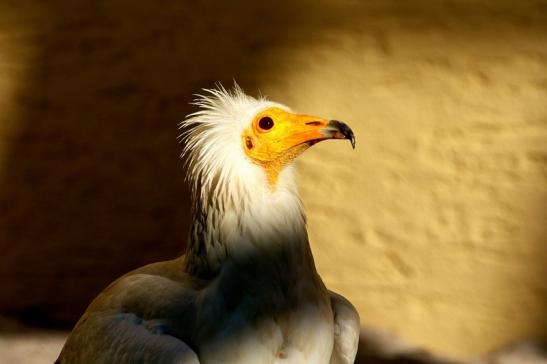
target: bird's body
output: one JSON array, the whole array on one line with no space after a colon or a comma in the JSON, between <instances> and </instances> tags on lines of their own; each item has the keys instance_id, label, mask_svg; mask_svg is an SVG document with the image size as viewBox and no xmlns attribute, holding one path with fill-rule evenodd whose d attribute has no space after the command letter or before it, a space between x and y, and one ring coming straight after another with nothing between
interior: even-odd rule
<instances>
[{"instance_id":1,"label":"bird's body","mask_svg":"<svg viewBox=\"0 0 547 364\"><path fill-rule=\"evenodd\" d=\"M316 271L307 236L305 216L297 191L290 161L316 141L331 138L351 137L344 124L290 113L285 106L248 97L237 88L231 93L223 89L210 91L212 96L203 97L197 102L202 109L185 120L185 150L194 200L193 221L186 255L172 261L151 264L131 272L114 282L95 299L71 333L59 358L60 363L350 363L355 359L360 321L354 307L342 297L328 291Z\"/></svg>"}]
</instances>

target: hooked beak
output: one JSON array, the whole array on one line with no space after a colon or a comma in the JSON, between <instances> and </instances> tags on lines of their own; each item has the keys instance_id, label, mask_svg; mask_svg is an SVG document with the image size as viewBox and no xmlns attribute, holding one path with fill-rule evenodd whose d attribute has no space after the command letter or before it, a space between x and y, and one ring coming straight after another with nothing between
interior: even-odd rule
<instances>
[{"instance_id":1,"label":"hooked beak","mask_svg":"<svg viewBox=\"0 0 547 364\"><path fill-rule=\"evenodd\" d=\"M296 145L305 143L311 146L321 141L329 139L346 139L350 141L353 149L355 149L355 137L351 128L343 122L336 120L327 120L305 115L297 115L298 122L293 124L293 130L288 139L292 139L292 144Z\"/></svg>"},{"instance_id":2,"label":"hooked beak","mask_svg":"<svg viewBox=\"0 0 547 364\"><path fill-rule=\"evenodd\" d=\"M354 134L352 130L348 125L343 122L336 120L330 120L326 125L321 131L322 134L325 135L326 139L348 139L351 144L353 149L355 149L355 138Z\"/></svg>"}]
</instances>

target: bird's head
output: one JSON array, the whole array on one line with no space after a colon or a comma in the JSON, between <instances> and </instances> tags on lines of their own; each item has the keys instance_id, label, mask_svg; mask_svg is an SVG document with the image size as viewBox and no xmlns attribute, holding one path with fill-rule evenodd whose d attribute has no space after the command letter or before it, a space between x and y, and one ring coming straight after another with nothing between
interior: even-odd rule
<instances>
[{"instance_id":1,"label":"bird's head","mask_svg":"<svg viewBox=\"0 0 547 364\"><path fill-rule=\"evenodd\" d=\"M225 184L233 184L234 189L241 189L243 184L253 189L261 185L274 192L283 184L282 176L288 165L299 155L315 143L329 139L348 139L354 148L355 140L353 132L345 123L335 120L327 120L319 117L294 113L286 106L263 99L256 99L244 94L236 84L232 90L227 90L220 85L217 89L205 90L206 95L199 95L195 103L201 109L188 116L180 125L185 130L181 136L184 144L183 156L188 164L188 176L195 191L203 198L221 193Z\"/></svg>"}]
</instances>

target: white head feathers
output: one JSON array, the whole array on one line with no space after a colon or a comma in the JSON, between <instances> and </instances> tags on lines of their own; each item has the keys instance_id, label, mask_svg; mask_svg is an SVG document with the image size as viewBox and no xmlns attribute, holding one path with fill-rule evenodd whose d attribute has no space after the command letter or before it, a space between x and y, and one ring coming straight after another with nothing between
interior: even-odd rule
<instances>
[{"instance_id":1,"label":"white head feathers","mask_svg":"<svg viewBox=\"0 0 547 364\"><path fill-rule=\"evenodd\" d=\"M225 190L226 186L241 189L248 187L245 182L252 182L252 188L267 185L256 180L264 177L263 171L250 160L243 151L241 137L243 130L249 126L254 116L262 110L275 106L288 110L286 106L269 101L264 98L256 99L245 94L236 83L231 91L220 85L215 89L204 89L205 95L198 95L193 104L200 107L199 111L191 114L180 124L180 128L185 130L180 137L184 145L182 156L185 160L187 171L187 178L191 186L194 197L206 201L211 198L216 199L222 192L230 192ZM233 191L239 194L246 191Z\"/></svg>"}]
</instances>

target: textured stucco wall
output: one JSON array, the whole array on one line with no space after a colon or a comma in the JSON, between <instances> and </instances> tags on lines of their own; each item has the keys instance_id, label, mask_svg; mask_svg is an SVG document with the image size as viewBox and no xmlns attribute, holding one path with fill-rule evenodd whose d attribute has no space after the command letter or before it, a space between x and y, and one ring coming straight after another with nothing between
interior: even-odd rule
<instances>
[{"instance_id":1,"label":"textured stucco wall","mask_svg":"<svg viewBox=\"0 0 547 364\"><path fill-rule=\"evenodd\" d=\"M257 90L300 111L348 121L357 135L357 149L353 152L348 143L330 142L317 145L299 160L301 191L306 206L316 262L328 286L350 298L360 310L363 323L390 328L414 342L450 355L471 355L523 336L547 336L547 3L543 1L503 2L412 1L408 2L301 1L220 3L216 2L135 2L26 1L0 3L0 246L2 250L0 311L50 322L73 320L93 295L112 278L136 266L180 253L187 227L188 201L179 160L175 123L192 110L187 104L193 93L217 80L229 83L234 76L251 94Z\"/></svg>"},{"instance_id":2,"label":"textured stucco wall","mask_svg":"<svg viewBox=\"0 0 547 364\"><path fill-rule=\"evenodd\" d=\"M343 30L330 32L317 44L290 51L291 65L283 69L281 85L269 93L285 100L294 107L347 121L356 130L357 148L354 153L346 142L319 145L300 161L301 185L317 264L328 285L350 297L360 310L364 322L392 328L418 343L452 354L476 353L527 334L547 337L547 32L537 32L533 6L526 10L527 17L519 12L496 14L493 8L451 8L430 5L428 17L414 13L396 18L386 30L384 21L369 17ZM541 20L547 22L544 11Z\"/></svg>"},{"instance_id":3,"label":"textured stucco wall","mask_svg":"<svg viewBox=\"0 0 547 364\"><path fill-rule=\"evenodd\" d=\"M317 263L328 285L350 297L359 308L364 322L387 326L420 343L447 353L473 353L502 344L519 335L547 335L547 49L546 34L527 33L511 24L495 23L485 24L482 34L472 24L467 30L462 20L450 15L439 22L461 21L455 28L435 27L418 31L403 22L380 35L347 31L331 35L326 43L294 52L302 64L284 74L291 103L299 108L346 120L354 127L358 142L356 151L352 153L348 145L320 145L301 161L301 177L303 197L309 212L309 224Z\"/></svg>"}]
</instances>

